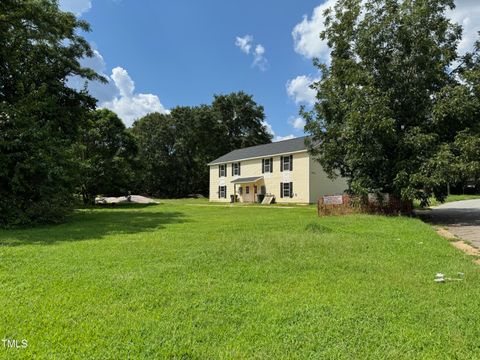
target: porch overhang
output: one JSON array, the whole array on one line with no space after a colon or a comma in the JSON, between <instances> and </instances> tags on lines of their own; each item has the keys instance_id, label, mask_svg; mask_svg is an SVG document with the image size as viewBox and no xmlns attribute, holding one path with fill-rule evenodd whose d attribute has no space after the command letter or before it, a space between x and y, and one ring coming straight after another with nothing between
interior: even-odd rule
<instances>
[{"instance_id":1,"label":"porch overhang","mask_svg":"<svg viewBox=\"0 0 480 360\"><path fill-rule=\"evenodd\" d=\"M263 176L255 176L257 177L252 177L238 178L231 181L231 183L236 184L245 184L254 183L258 181L263 179Z\"/></svg>"}]
</instances>

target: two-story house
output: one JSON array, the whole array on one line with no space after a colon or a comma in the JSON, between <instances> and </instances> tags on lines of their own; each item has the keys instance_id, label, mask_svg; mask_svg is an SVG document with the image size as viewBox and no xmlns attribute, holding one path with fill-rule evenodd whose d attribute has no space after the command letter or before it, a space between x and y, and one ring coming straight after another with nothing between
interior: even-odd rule
<instances>
[{"instance_id":1,"label":"two-story house","mask_svg":"<svg viewBox=\"0 0 480 360\"><path fill-rule=\"evenodd\" d=\"M308 153L304 137L276 142L235 150L220 157L208 164L210 168L210 201L230 202L234 199L240 202L257 202L260 195L273 195L277 203L315 203L321 195L343 194L347 187L346 180L339 178L333 181L329 179L319 163Z\"/></svg>"}]
</instances>

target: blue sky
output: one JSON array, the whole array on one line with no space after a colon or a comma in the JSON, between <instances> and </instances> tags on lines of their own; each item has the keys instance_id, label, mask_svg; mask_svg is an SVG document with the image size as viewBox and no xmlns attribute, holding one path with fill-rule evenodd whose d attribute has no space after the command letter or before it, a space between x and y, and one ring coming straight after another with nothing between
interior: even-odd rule
<instances>
[{"instance_id":1,"label":"blue sky","mask_svg":"<svg viewBox=\"0 0 480 360\"><path fill-rule=\"evenodd\" d=\"M177 0L171 1L143 0L60 0L61 7L88 21L93 30L85 36L96 51L94 59L85 60L85 64L104 74L110 81L108 85L90 84L90 92L99 99L99 106L115 110L128 126L134 119L152 111L164 112L177 105L197 105L211 102L213 95L242 90L253 95L257 102L265 107L266 119L277 140L284 137L301 136L303 124L298 115L299 104L312 104L314 94L307 86L319 76L311 62L314 55L328 61L328 47L317 37L323 26L322 10L334 4L335 0L320 1L300 0L293 1L253 0L232 1L220 0ZM463 46L468 47L479 27L480 7L477 0L460 0L452 17L466 27L467 34L473 34L472 39L468 36Z\"/></svg>"}]
</instances>

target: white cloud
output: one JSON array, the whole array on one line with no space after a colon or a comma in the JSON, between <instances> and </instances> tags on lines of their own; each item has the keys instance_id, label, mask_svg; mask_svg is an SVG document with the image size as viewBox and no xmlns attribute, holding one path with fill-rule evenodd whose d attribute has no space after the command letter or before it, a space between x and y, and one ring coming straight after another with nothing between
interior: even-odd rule
<instances>
[{"instance_id":1,"label":"white cloud","mask_svg":"<svg viewBox=\"0 0 480 360\"><path fill-rule=\"evenodd\" d=\"M79 16L86 12L90 10L92 6L91 2L93 2L90 0L60 0L59 5L59 6L62 11L71 12L77 16Z\"/></svg>"},{"instance_id":2,"label":"white cloud","mask_svg":"<svg viewBox=\"0 0 480 360\"><path fill-rule=\"evenodd\" d=\"M292 134L284 136L276 136L273 140L273 142L276 142L285 140L289 140L294 138L296 137Z\"/></svg>"},{"instance_id":3,"label":"white cloud","mask_svg":"<svg viewBox=\"0 0 480 360\"><path fill-rule=\"evenodd\" d=\"M162 105L158 96L151 94L135 94L135 84L125 69L121 67L115 67L110 76L106 74L106 64L102 55L95 49L93 58L83 58L80 62L83 67L90 68L107 79L107 83L104 84L98 81L86 81L79 77L71 77L67 80L68 86L77 89L82 89L86 82L89 93L98 100L98 108L107 108L115 112L123 121L127 126L131 126L134 120L152 112L168 113L168 110Z\"/></svg>"},{"instance_id":4,"label":"white cloud","mask_svg":"<svg viewBox=\"0 0 480 360\"><path fill-rule=\"evenodd\" d=\"M463 38L459 45L459 53L463 55L466 52L473 50L474 43L478 38L478 31L480 31L480 2L477 0L456 0L456 8L447 12L447 15L454 21L463 26Z\"/></svg>"},{"instance_id":5,"label":"white cloud","mask_svg":"<svg viewBox=\"0 0 480 360\"><path fill-rule=\"evenodd\" d=\"M331 8L335 5L336 0L326 0L324 3L314 8L311 17L304 15L303 20L294 27L292 34L294 41L294 48L296 52L307 58L311 58L318 57L320 60L328 62L330 57L330 50L326 42L321 40L319 35L325 28L324 22L325 18L323 14L326 9ZM447 15L454 21L463 26L463 38L459 45L459 53L463 54L468 51L472 51L474 43L478 38L478 33L480 30L480 1L476 0L455 0L456 8L452 10L447 10Z\"/></svg>"},{"instance_id":6,"label":"white cloud","mask_svg":"<svg viewBox=\"0 0 480 360\"><path fill-rule=\"evenodd\" d=\"M328 60L330 54L330 50L326 42L321 40L319 36L321 32L325 29L323 12L327 9L333 7L337 0L327 0L322 4L314 8L311 18L309 19L307 15L304 15L303 20L294 27L292 34L294 41L294 48L296 52L308 58L318 57L322 60Z\"/></svg>"},{"instance_id":7,"label":"white cloud","mask_svg":"<svg viewBox=\"0 0 480 360\"><path fill-rule=\"evenodd\" d=\"M289 122L292 126L293 128L297 130L304 131L304 126L305 128L306 123L304 119L300 117L295 117L297 118L292 118Z\"/></svg>"},{"instance_id":8,"label":"white cloud","mask_svg":"<svg viewBox=\"0 0 480 360\"><path fill-rule=\"evenodd\" d=\"M249 35L245 35L244 37L236 37L235 45L241 49L241 51L247 54L249 54L251 49L253 40L253 36Z\"/></svg>"},{"instance_id":9,"label":"white cloud","mask_svg":"<svg viewBox=\"0 0 480 360\"><path fill-rule=\"evenodd\" d=\"M259 44L255 47L254 54L254 60L252 64L253 67L258 67L261 71L265 71L267 68L268 62L264 55L265 53L265 49L263 45Z\"/></svg>"},{"instance_id":10,"label":"white cloud","mask_svg":"<svg viewBox=\"0 0 480 360\"><path fill-rule=\"evenodd\" d=\"M111 77L119 91L121 97L132 97L135 86L133 81L126 70L121 67L117 67L112 70Z\"/></svg>"},{"instance_id":11,"label":"white cloud","mask_svg":"<svg viewBox=\"0 0 480 360\"><path fill-rule=\"evenodd\" d=\"M268 62L265 56L265 51L266 53L265 47L261 44L256 44L255 47L253 41L254 39L252 35L246 35L243 37L236 37L235 45L240 48L242 52L248 55L251 53L253 57L252 67L256 67L262 71L265 71L268 67ZM254 47L253 51L250 50Z\"/></svg>"},{"instance_id":12,"label":"white cloud","mask_svg":"<svg viewBox=\"0 0 480 360\"><path fill-rule=\"evenodd\" d=\"M87 81L87 87L90 94L100 102L110 100L118 94L118 90L113 82L111 81L106 73L106 64L102 55L97 50L93 50L94 54L92 58L81 58L80 63L83 67L90 68L110 81L106 84L101 83L98 81ZM85 85L85 79L75 76L68 78L67 83L70 87L77 89L82 89Z\"/></svg>"},{"instance_id":13,"label":"white cloud","mask_svg":"<svg viewBox=\"0 0 480 360\"><path fill-rule=\"evenodd\" d=\"M287 93L295 102L297 104L303 104L314 105L316 98L316 91L310 88L311 84L320 79L314 78L306 75L302 75L288 81L286 85Z\"/></svg>"},{"instance_id":14,"label":"white cloud","mask_svg":"<svg viewBox=\"0 0 480 360\"><path fill-rule=\"evenodd\" d=\"M275 133L271 125L271 124L266 121L262 121L264 122L262 123L266 128L267 132L269 133L273 136L275 136Z\"/></svg>"},{"instance_id":15,"label":"white cloud","mask_svg":"<svg viewBox=\"0 0 480 360\"><path fill-rule=\"evenodd\" d=\"M119 92L119 96L115 96L112 100L102 102L98 107L110 109L115 112L124 122L127 126L131 126L135 120L149 113L153 112L168 113L169 111L162 105L158 96L151 94L134 93L135 88L134 83L126 70L121 67L117 67L112 70L111 78Z\"/></svg>"},{"instance_id":16,"label":"white cloud","mask_svg":"<svg viewBox=\"0 0 480 360\"><path fill-rule=\"evenodd\" d=\"M263 121L263 125L266 126L267 130L273 137L273 142L276 142L284 140L288 140L296 137L292 134L284 136L276 135L276 134L271 125L267 121Z\"/></svg>"}]
</instances>

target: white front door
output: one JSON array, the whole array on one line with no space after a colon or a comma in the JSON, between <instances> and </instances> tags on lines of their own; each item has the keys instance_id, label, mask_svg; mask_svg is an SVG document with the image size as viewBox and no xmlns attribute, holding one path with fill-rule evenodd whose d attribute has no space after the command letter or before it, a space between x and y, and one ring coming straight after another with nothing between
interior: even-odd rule
<instances>
[{"instance_id":1,"label":"white front door","mask_svg":"<svg viewBox=\"0 0 480 360\"><path fill-rule=\"evenodd\" d=\"M258 191L257 187L253 184L242 184L241 187L241 201L247 203L251 203L256 201L256 190Z\"/></svg>"},{"instance_id":2,"label":"white front door","mask_svg":"<svg viewBox=\"0 0 480 360\"><path fill-rule=\"evenodd\" d=\"M253 202L253 189L251 184L245 184L244 187L244 195L243 193L244 202Z\"/></svg>"}]
</instances>

